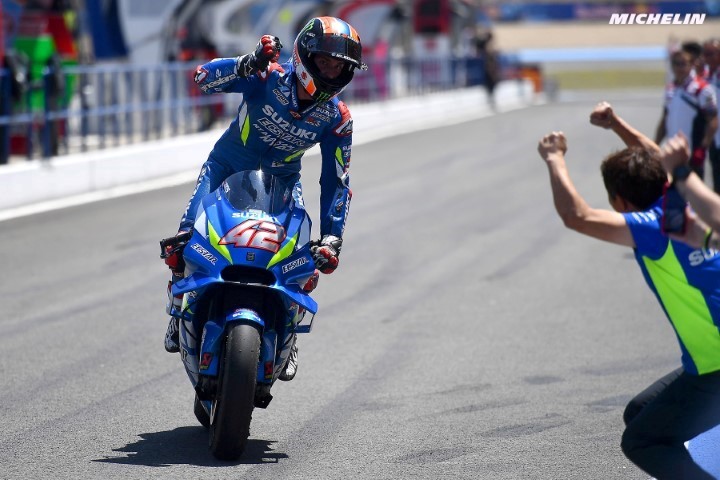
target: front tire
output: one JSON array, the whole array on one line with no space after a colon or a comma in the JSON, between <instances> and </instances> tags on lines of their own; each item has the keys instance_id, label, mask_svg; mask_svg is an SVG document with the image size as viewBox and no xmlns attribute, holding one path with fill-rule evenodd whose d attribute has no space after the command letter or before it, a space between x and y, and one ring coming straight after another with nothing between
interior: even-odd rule
<instances>
[{"instance_id":1,"label":"front tire","mask_svg":"<svg viewBox=\"0 0 720 480\"><path fill-rule=\"evenodd\" d=\"M194 403L194 413L196 418L203 427L208 428L210 427L210 418L208 414L203 406L201 401L196 393Z\"/></svg>"},{"instance_id":2,"label":"front tire","mask_svg":"<svg viewBox=\"0 0 720 480\"><path fill-rule=\"evenodd\" d=\"M226 340L216 399L213 403L213 414L210 420L210 450L217 459L232 461L240 457L246 447L254 403L257 369L260 347L260 333L256 327L248 324L237 324L230 327Z\"/></svg>"}]
</instances>

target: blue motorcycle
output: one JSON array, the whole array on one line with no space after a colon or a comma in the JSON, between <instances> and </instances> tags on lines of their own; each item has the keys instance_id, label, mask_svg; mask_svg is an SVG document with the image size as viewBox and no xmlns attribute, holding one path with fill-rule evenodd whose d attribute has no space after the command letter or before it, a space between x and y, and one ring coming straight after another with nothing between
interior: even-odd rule
<instances>
[{"instance_id":1,"label":"blue motorcycle","mask_svg":"<svg viewBox=\"0 0 720 480\"><path fill-rule=\"evenodd\" d=\"M304 206L299 185L289 185L279 178L260 171L241 171L227 178L218 189L203 198L192 231L161 241L162 257L182 248L186 275L172 285L172 296L183 295L182 308L171 307L168 313L180 318L180 354L187 374L196 392L194 412L199 422L209 430L209 446L214 456L223 460L234 460L240 457L247 444L252 413L255 407L266 408L272 399L271 387L283 371L297 333L310 333L318 304L302 288L315 273L315 265L310 250L311 221ZM303 322L307 313L310 321Z\"/></svg>"}]
</instances>

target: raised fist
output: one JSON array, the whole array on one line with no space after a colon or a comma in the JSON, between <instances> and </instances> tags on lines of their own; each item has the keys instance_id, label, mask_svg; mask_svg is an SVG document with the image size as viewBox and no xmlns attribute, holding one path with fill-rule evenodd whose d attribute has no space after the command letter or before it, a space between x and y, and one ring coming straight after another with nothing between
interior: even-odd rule
<instances>
[{"instance_id":1,"label":"raised fist","mask_svg":"<svg viewBox=\"0 0 720 480\"><path fill-rule=\"evenodd\" d=\"M270 35L263 35L257 45L253 54L255 59L254 65L258 71L264 71L271 62L277 62L281 50L283 46L277 37Z\"/></svg>"},{"instance_id":2,"label":"raised fist","mask_svg":"<svg viewBox=\"0 0 720 480\"><path fill-rule=\"evenodd\" d=\"M674 169L682 165L686 165L690 157L690 148L687 139L682 132L678 133L666 141L661 150L660 159L663 166L667 172L672 173Z\"/></svg>"},{"instance_id":3,"label":"raised fist","mask_svg":"<svg viewBox=\"0 0 720 480\"><path fill-rule=\"evenodd\" d=\"M590 124L598 126L607 129L611 129L614 116L614 113L612 107L609 103L605 102L600 102L594 109L590 116Z\"/></svg>"},{"instance_id":4,"label":"raised fist","mask_svg":"<svg viewBox=\"0 0 720 480\"><path fill-rule=\"evenodd\" d=\"M548 160L549 155L560 154L564 156L567 150L567 143L566 138L563 132L552 132L541 139L538 144L538 151L543 159Z\"/></svg>"}]
</instances>

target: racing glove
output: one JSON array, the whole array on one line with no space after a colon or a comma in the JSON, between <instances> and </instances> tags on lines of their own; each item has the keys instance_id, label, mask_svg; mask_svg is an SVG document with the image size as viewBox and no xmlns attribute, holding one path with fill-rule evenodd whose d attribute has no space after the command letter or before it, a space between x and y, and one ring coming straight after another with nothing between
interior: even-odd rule
<instances>
[{"instance_id":1,"label":"racing glove","mask_svg":"<svg viewBox=\"0 0 720 480\"><path fill-rule=\"evenodd\" d=\"M238 76L246 78L260 71L265 71L271 62L277 62L279 58L280 52L283 46L277 37L270 35L263 35L258 43L254 52L237 58L236 72Z\"/></svg>"},{"instance_id":2,"label":"racing glove","mask_svg":"<svg viewBox=\"0 0 720 480\"><path fill-rule=\"evenodd\" d=\"M317 287L319 280L319 272L316 268L313 273L308 279L305 283L302 290L308 293L312 292Z\"/></svg>"},{"instance_id":3,"label":"racing glove","mask_svg":"<svg viewBox=\"0 0 720 480\"><path fill-rule=\"evenodd\" d=\"M185 262L183 256L183 250L193 232L180 230L175 236L164 239L160 241L161 251L161 258L164 259L165 263L175 275L183 275L185 267Z\"/></svg>"},{"instance_id":4,"label":"racing glove","mask_svg":"<svg viewBox=\"0 0 720 480\"><path fill-rule=\"evenodd\" d=\"M310 250L317 269L322 273L327 274L334 272L338 265L339 261L339 256L342 245L342 239L338 237L330 235L326 235L319 241L311 242L311 246Z\"/></svg>"}]
</instances>

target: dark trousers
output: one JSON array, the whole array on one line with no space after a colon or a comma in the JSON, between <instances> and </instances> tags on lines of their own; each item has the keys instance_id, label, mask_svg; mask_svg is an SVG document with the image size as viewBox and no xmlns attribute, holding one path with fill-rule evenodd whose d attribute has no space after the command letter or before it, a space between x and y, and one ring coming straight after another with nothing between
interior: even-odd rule
<instances>
[{"instance_id":1,"label":"dark trousers","mask_svg":"<svg viewBox=\"0 0 720 480\"><path fill-rule=\"evenodd\" d=\"M669 479L676 480L713 480L714 478L695 463L683 443L720 424L720 371L698 376L688 374L681 368L663 377L632 399L625 409L624 418L626 429L622 437L621 447L626 457L645 472L659 480Z\"/></svg>"},{"instance_id":2,"label":"dark trousers","mask_svg":"<svg viewBox=\"0 0 720 480\"><path fill-rule=\"evenodd\" d=\"M709 149L709 158L710 164L712 168L713 184L713 188L716 193L720 194L720 146L716 146L713 141Z\"/></svg>"}]
</instances>

